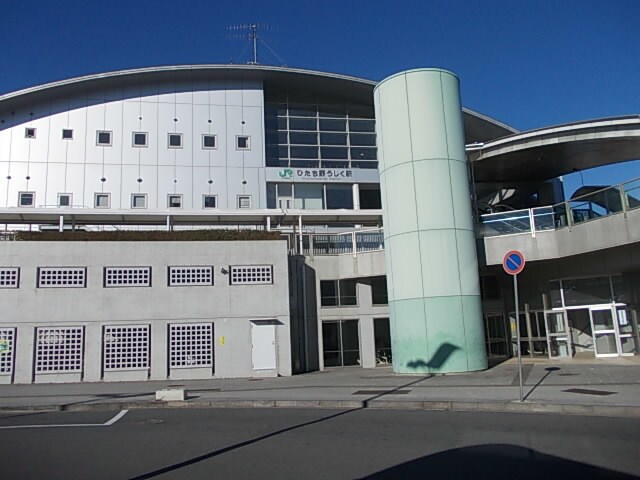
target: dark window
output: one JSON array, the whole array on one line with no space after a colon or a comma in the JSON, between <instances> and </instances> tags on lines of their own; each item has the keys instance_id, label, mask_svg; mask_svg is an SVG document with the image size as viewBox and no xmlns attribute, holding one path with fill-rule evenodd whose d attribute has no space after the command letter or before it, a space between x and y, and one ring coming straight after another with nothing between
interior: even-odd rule
<instances>
[{"instance_id":1,"label":"dark window","mask_svg":"<svg viewBox=\"0 0 640 480\"><path fill-rule=\"evenodd\" d=\"M353 147L349 150L351 150L351 156L352 160L376 160L377 158L376 152L376 148L366 147Z\"/></svg>"},{"instance_id":2,"label":"dark window","mask_svg":"<svg viewBox=\"0 0 640 480\"><path fill-rule=\"evenodd\" d=\"M106 146L110 146L112 141L111 138L111 132L109 131L98 131L97 134L97 145Z\"/></svg>"},{"instance_id":3,"label":"dark window","mask_svg":"<svg viewBox=\"0 0 640 480\"><path fill-rule=\"evenodd\" d=\"M357 305L357 295L356 291L357 287L357 283L355 279L345 279L343 280L329 280L321 281L320 285L321 291L321 306L352 306Z\"/></svg>"},{"instance_id":4,"label":"dark window","mask_svg":"<svg viewBox=\"0 0 640 480\"><path fill-rule=\"evenodd\" d=\"M182 148L182 134L174 133L168 135L168 147L171 148Z\"/></svg>"},{"instance_id":5,"label":"dark window","mask_svg":"<svg viewBox=\"0 0 640 480\"><path fill-rule=\"evenodd\" d=\"M36 138L36 129L34 128L25 128L25 138L31 138L29 139Z\"/></svg>"},{"instance_id":6,"label":"dark window","mask_svg":"<svg viewBox=\"0 0 640 480\"><path fill-rule=\"evenodd\" d=\"M215 195L204 195L203 198L203 207L206 208L217 208L217 196Z\"/></svg>"},{"instance_id":7,"label":"dark window","mask_svg":"<svg viewBox=\"0 0 640 480\"><path fill-rule=\"evenodd\" d=\"M290 154L291 158L308 159L318 159L318 147L307 147L291 146L290 149Z\"/></svg>"},{"instance_id":8,"label":"dark window","mask_svg":"<svg viewBox=\"0 0 640 480\"><path fill-rule=\"evenodd\" d=\"M359 345L359 335L358 320L341 320L333 321L323 322L323 355L325 367L347 366L360 364Z\"/></svg>"},{"instance_id":9,"label":"dark window","mask_svg":"<svg viewBox=\"0 0 640 480\"><path fill-rule=\"evenodd\" d=\"M353 199L352 186L349 184L341 184L339 185L327 184L326 187L327 209L353 209Z\"/></svg>"},{"instance_id":10,"label":"dark window","mask_svg":"<svg viewBox=\"0 0 640 480\"><path fill-rule=\"evenodd\" d=\"M308 118L289 118L289 129L292 130L315 131L317 128L317 123L316 119Z\"/></svg>"},{"instance_id":11,"label":"dark window","mask_svg":"<svg viewBox=\"0 0 640 480\"><path fill-rule=\"evenodd\" d=\"M392 364L392 359L391 340L389 318L376 318L374 321L374 332L376 356L376 364Z\"/></svg>"},{"instance_id":12,"label":"dark window","mask_svg":"<svg viewBox=\"0 0 640 480\"><path fill-rule=\"evenodd\" d=\"M338 119L319 119L319 129L322 131L333 131L342 132L346 131L346 120Z\"/></svg>"},{"instance_id":13,"label":"dark window","mask_svg":"<svg viewBox=\"0 0 640 480\"><path fill-rule=\"evenodd\" d=\"M318 142L316 133L295 132L290 132L290 144L311 145L317 145Z\"/></svg>"},{"instance_id":14,"label":"dark window","mask_svg":"<svg viewBox=\"0 0 640 480\"><path fill-rule=\"evenodd\" d=\"M381 203L381 196L379 184L359 184L360 208L363 209L378 209L382 208Z\"/></svg>"},{"instance_id":15,"label":"dark window","mask_svg":"<svg viewBox=\"0 0 640 480\"><path fill-rule=\"evenodd\" d=\"M321 306L338 306L338 298L337 281L333 280L329 280L320 282L321 298Z\"/></svg>"},{"instance_id":16,"label":"dark window","mask_svg":"<svg viewBox=\"0 0 640 480\"><path fill-rule=\"evenodd\" d=\"M372 295L372 305L388 305L388 298L386 278L385 276L373 277L371 281Z\"/></svg>"},{"instance_id":17,"label":"dark window","mask_svg":"<svg viewBox=\"0 0 640 480\"><path fill-rule=\"evenodd\" d=\"M320 133L320 143L323 145L347 145L347 135L340 133Z\"/></svg>"},{"instance_id":18,"label":"dark window","mask_svg":"<svg viewBox=\"0 0 640 480\"><path fill-rule=\"evenodd\" d=\"M350 132L375 132L375 120L349 120L349 128Z\"/></svg>"},{"instance_id":19,"label":"dark window","mask_svg":"<svg viewBox=\"0 0 640 480\"><path fill-rule=\"evenodd\" d=\"M483 276L480 278L481 294L482 299L496 299L500 298L500 290L498 280L496 276L492 275L490 276Z\"/></svg>"},{"instance_id":20,"label":"dark window","mask_svg":"<svg viewBox=\"0 0 640 480\"><path fill-rule=\"evenodd\" d=\"M205 134L204 136L203 134L203 148L208 149L214 149L217 147L216 140L216 136L214 135L209 135Z\"/></svg>"},{"instance_id":21,"label":"dark window","mask_svg":"<svg viewBox=\"0 0 640 480\"><path fill-rule=\"evenodd\" d=\"M237 141L236 145L237 149L242 150L246 150L250 149L250 140L248 136L237 136L236 139Z\"/></svg>"},{"instance_id":22,"label":"dark window","mask_svg":"<svg viewBox=\"0 0 640 480\"><path fill-rule=\"evenodd\" d=\"M348 159L348 151L346 147L321 147L320 150L322 159Z\"/></svg>"},{"instance_id":23,"label":"dark window","mask_svg":"<svg viewBox=\"0 0 640 480\"><path fill-rule=\"evenodd\" d=\"M147 145L147 133L141 132L134 132L133 135L133 146L138 147L146 147Z\"/></svg>"},{"instance_id":24,"label":"dark window","mask_svg":"<svg viewBox=\"0 0 640 480\"><path fill-rule=\"evenodd\" d=\"M73 130L71 129L63 129L62 132L62 139L73 139Z\"/></svg>"},{"instance_id":25,"label":"dark window","mask_svg":"<svg viewBox=\"0 0 640 480\"><path fill-rule=\"evenodd\" d=\"M350 136L350 144L353 146L376 146L376 136L371 134L355 134L351 133Z\"/></svg>"}]
</instances>

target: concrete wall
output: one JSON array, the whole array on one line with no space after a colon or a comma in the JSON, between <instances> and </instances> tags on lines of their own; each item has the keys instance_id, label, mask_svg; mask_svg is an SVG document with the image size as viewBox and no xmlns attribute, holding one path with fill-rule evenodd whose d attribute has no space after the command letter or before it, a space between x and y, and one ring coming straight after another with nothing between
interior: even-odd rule
<instances>
[{"instance_id":1,"label":"concrete wall","mask_svg":"<svg viewBox=\"0 0 640 480\"><path fill-rule=\"evenodd\" d=\"M28 383L34 380L33 366L35 326L83 326L85 330L84 370L81 376L48 375L35 381L91 381L142 378L161 379L186 377L212 377L212 371L167 370L167 326L172 323L189 322L214 324L215 377L249 377L259 375L291 375L289 297L286 241L244 241L239 242L4 242L0 257L0 266L19 266L21 270L20 289L2 289L0 297L1 327L17 327L15 383ZM103 376L101 365L101 346L102 328L106 325L151 325L151 359L149 372L112 372ZM252 367L252 320L273 320L276 335L277 367L272 371L255 371ZM78 266L87 268L87 288L36 288L36 268L45 266ZM103 288L103 270L104 266L152 266L152 287ZM214 265L214 286L168 287L167 266L182 266L187 265ZM229 265L266 265L273 265L273 285L230 285L229 278L221 269L229 270Z\"/></svg>"}]
</instances>

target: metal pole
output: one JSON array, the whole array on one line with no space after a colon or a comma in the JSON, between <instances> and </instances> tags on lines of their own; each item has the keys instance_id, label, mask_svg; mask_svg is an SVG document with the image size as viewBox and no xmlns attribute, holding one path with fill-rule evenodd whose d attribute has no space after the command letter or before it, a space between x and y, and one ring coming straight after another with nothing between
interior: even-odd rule
<instances>
[{"instance_id":1,"label":"metal pole","mask_svg":"<svg viewBox=\"0 0 640 480\"><path fill-rule=\"evenodd\" d=\"M513 275L514 285L515 316L516 318L516 335L518 358L518 364L519 386L520 393L519 397L521 403L523 401L524 396L523 393L522 360L521 352L520 335L519 308L518 289L518 284L517 279L518 275Z\"/></svg>"}]
</instances>

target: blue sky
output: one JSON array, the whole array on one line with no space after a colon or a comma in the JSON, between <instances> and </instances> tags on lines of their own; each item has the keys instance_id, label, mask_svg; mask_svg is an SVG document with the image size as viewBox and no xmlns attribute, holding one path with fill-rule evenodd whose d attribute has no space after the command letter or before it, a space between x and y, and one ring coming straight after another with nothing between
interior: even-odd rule
<instances>
[{"instance_id":1,"label":"blue sky","mask_svg":"<svg viewBox=\"0 0 640 480\"><path fill-rule=\"evenodd\" d=\"M185 0L181 2L158 0L95 2L88 0L33 1L4 0L0 12L0 93L83 74L134 67L171 64L247 62L250 53L244 41L232 38L227 26L259 21L274 28L263 33L266 42L288 66L335 72L379 80L400 70L424 66L436 66L451 69L461 77L463 105L524 130L577 120L640 113L640 0L478 0L392 1L320 0L310 1ZM635 163L615 168L612 182L640 175L640 166ZM279 64L279 60L262 47L261 63ZM601 179L601 175L587 172L583 175L586 184Z\"/></svg>"}]
</instances>

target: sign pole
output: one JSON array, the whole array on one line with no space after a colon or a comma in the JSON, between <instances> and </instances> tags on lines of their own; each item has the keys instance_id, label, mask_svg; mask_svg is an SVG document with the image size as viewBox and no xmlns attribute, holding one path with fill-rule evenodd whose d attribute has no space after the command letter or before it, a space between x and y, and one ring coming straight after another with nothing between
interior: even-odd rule
<instances>
[{"instance_id":1,"label":"sign pole","mask_svg":"<svg viewBox=\"0 0 640 480\"><path fill-rule=\"evenodd\" d=\"M519 385L519 390L520 394L519 396L520 402L523 402L524 395L523 394L523 382L522 367L521 344L521 337L519 315L518 283L517 279L518 275L513 275L514 289L515 314L516 320L516 339L517 343L518 363Z\"/></svg>"}]
</instances>

